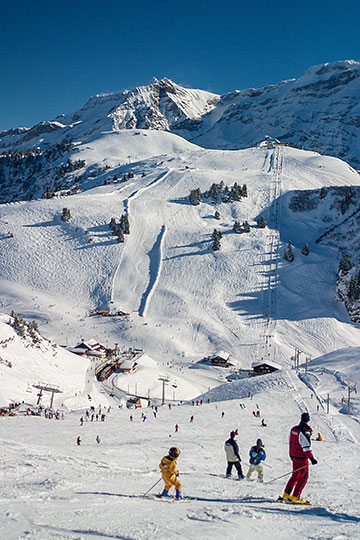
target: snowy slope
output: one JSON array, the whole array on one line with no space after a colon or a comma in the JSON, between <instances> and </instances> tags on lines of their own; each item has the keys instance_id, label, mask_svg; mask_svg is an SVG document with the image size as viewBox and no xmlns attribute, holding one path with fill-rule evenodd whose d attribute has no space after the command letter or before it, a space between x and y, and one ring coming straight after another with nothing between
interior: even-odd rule
<instances>
[{"instance_id":1,"label":"snowy slope","mask_svg":"<svg viewBox=\"0 0 360 540\"><path fill-rule=\"evenodd\" d=\"M325 198L326 206L318 211L294 212L289 209L292 194L300 190L318 190L322 187L353 186L357 190L358 174L343 161L285 147L257 148L241 151L194 150L173 135L154 132L140 133L137 137L132 133L108 135L105 144L97 143L81 150L96 162L100 154L109 162L115 159L119 140L133 139L146 141L141 162L133 165L134 178L125 183L118 181L70 197L3 205L0 224L1 286L3 311L15 311L39 320L41 330L57 343L73 345L81 338L94 337L105 344L141 347L155 362L194 365L202 358L219 350L229 351L235 364L246 367L266 354L288 366L295 347L314 357L341 348L358 345L358 327L350 323L344 308L335 298L335 286L340 250L314 242L330 225L351 212L351 208L342 216L338 208L331 206L332 194ZM199 187L203 193L221 179L229 186L236 182L247 185L248 197L238 202L212 204L206 200L198 206L188 205L189 190ZM118 219L127 212L130 222L130 235L125 235L125 244L117 244L108 225L111 217ZM131 313L131 323L87 317L94 308L123 310ZM194 396L215 385L221 369L211 383L194 369ZM223 233L221 251L212 252L211 233L215 227ZM282 252L289 239L294 244L295 260L292 264L283 261ZM250 234L238 235L232 231L234 220L250 222ZM176 149L175 153L144 159L147 150L158 154L166 142ZM257 229L256 220L263 213L270 227ZM301 256L300 249L305 240L310 244L310 256ZM72 216L69 222L61 222L60 215L65 206ZM214 220L215 208L220 212L221 220ZM191 397L185 389L178 399Z\"/></svg>"},{"instance_id":2,"label":"snowy slope","mask_svg":"<svg viewBox=\"0 0 360 540\"><path fill-rule=\"evenodd\" d=\"M308 387L292 371L275 376L228 384L218 392L218 398L223 400L197 406L160 407L156 419L150 409L129 411L114 407L104 422L85 422L82 428L79 423L80 414L66 414L64 422L33 417L0 418L3 429L0 436L0 463L3 470L0 515L0 536L9 540L24 538L35 540L94 538L156 539L160 540L196 538L216 540L220 537L234 540L242 536L248 540L269 539L287 540L292 537L320 540L326 538L359 540L359 486L358 481L359 431L354 420L348 425L333 411L327 416L322 407L316 412L321 396ZM283 491L291 466L288 456L288 434L292 425L296 424L304 408L309 410L314 434L321 432L324 441L311 443L319 464L311 467L310 478L303 494L306 498L329 507L291 507L273 503ZM224 478L225 466L224 442L235 427L239 429L238 439L244 474L248 469L248 450L261 436L268 456L264 466L265 484L258 484L255 480L238 482ZM160 479L158 464L170 447L176 445L181 449L178 465L183 495L197 498L193 502L180 504L155 500L154 495L163 488L161 480L145 498L141 496ZM267 425L266 429L260 426L260 420L253 417L252 411L258 408ZM239 397L228 400L233 384L239 388ZM76 447L76 438L80 435L82 443ZM144 423L141 417L143 411L148 416ZM101 441L99 445L94 439L98 434ZM342 367L340 358L336 367ZM175 424L180 427L175 434ZM129 421L130 412L134 422Z\"/></svg>"}]
</instances>

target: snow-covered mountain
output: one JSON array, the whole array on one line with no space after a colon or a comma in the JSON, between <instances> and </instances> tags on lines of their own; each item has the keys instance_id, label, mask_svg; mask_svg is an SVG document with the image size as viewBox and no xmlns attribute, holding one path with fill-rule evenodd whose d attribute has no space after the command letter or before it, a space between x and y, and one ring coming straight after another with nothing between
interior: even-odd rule
<instances>
[{"instance_id":1,"label":"snow-covered mountain","mask_svg":"<svg viewBox=\"0 0 360 540\"><path fill-rule=\"evenodd\" d=\"M40 123L31 128L21 128L0 132L0 151L32 149L67 142L87 142L101 135L103 131L130 129L170 130L195 143L208 148L229 149L239 149L253 146L268 135L300 148L304 148L339 157L358 167L360 163L360 140L359 136L360 118L359 100L360 92L360 63L352 60L317 65L311 68L299 79L292 79L258 89L237 90L222 96L204 91L184 88L168 79L154 80L151 84L122 92L94 96L79 110L73 113L60 115L53 120Z\"/></svg>"},{"instance_id":2,"label":"snow-covered mountain","mask_svg":"<svg viewBox=\"0 0 360 540\"><path fill-rule=\"evenodd\" d=\"M343 61L315 66L306 71L302 77L281 82L264 88L243 90L222 96L212 111L202 117L201 123L191 125L196 130L188 134L185 130L182 135L204 147L236 149L255 145L267 135L281 140L299 148L311 149L322 153L339 157L360 168L360 63L353 61Z\"/></svg>"}]
</instances>

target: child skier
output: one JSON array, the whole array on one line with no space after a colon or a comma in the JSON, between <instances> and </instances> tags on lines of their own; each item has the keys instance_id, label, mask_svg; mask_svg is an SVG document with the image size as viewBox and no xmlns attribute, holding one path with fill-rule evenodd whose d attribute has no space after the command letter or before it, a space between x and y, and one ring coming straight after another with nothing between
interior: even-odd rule
<instances>
[{"instance_id":1,"label":"child skier","mask_svg":"<svg viewBox=\"0 0 360 540\"><path fill-rule=\"evenodd\" d=\"M251 475L256 470L258 474L258 482L263 482L263 467L260 462L266 460L266 454L262 440L258 439L255 446L252 446L249 452L250 459L249 460L250 466L248 472L246 476L246 480L250 480Z\"/></svg>"},{"instance_id":2,"label":"child skier","mask_svg":"<svg viewBox=\"0 0 360 540\"><path fill-rule=\"evenodd\" d=\"M175 447L171 447L169 451L168 455L163 457L159 466L165 486L161 494L158 494L157 497L167 497L169 496L168 492L171 487L174 486L176 491L175 498L177 500L183 500L181 492L181 484L178 478L179 472L176 467L178 462L176 461L180 454L180 449Z\"/></svg>"}]
</instances>

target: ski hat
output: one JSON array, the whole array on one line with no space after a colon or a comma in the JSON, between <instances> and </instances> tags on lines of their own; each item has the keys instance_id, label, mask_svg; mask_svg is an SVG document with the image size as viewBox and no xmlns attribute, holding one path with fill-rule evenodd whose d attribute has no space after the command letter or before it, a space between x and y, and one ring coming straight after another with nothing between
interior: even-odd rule
<instances>
[{"instance_id":1,"label":"ski hat","mask_svg":"<svg viewBox=\"0 0 360 540\"><path fill-rule=\"evenodd\" d=\"M181 452L179 448L175 447L171 447L169 450L169 455L172 457L177 458L180 454Z\"/></svg>"},{"instance_id":2,"label":"ski hat","mask_svg":"<svg viewBox=\"0 0 360 540\"><path fill-rule=\"evenodd\" d=\"M264 445L261 439L257 439L256 444L257 447L264 447Z\"/></svg>"},{"instance_id":3,"label":"ski hat","mask_svg":"<svg viewBox=\"0 0 360 540\"><path fill-rule=\"evenodd\" d=\"M310 421L310 416L308 412L303 412L305 413L302 413L301 417L301 421L306 423Z\"/></svg>"}]
</instances>

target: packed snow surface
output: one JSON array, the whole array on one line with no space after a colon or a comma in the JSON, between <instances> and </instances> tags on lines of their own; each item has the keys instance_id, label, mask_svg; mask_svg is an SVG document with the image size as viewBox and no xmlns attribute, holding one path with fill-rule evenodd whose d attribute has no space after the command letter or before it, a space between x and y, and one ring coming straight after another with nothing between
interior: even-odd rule
<instances>
[{"instance_id":1,"label":"packed snow surface","mask_svg":"<svg viewBox=\"0 0 360 540\"><path fill-rule=\"evenodd\" d=\"M94 187L72 196L1 205L0 222L0 408L11 402L21 402L15 417L0 417L0 450L3 479L1 487L0 537L5 539L104 538L135 539L238 538L240 530L247 539L300 537L314 540L359 538L359 397L352 388L359 382L359 331L335 296L336 275L342 254L335 242L315 242L332 227L341 225L355 209L338 210L343 186L358 188L359 174L342 160L277 145L237 151L204 150L170 133L133 131L105 133L95 141L77 145L76 152L91 167L103 159L105 185ZM315 434L321 431L324 441L313 443L317 463L303 495L325 507L287 507L273 502L283 490L286 479L274 480L292 469L287 453L288 432L303 410L309 410ZM266 481L276 480L268 485L223 479L225 465L224 442L234 428L239 428L239 441L245 473L248 449L261 436L267 449ZM74 355L64 348L92 338L109 348L143 349L135 373L115 373L102 385L93 376L97 361ZM159 478L158 462L171 446L181 447L179 466L184 493L197 500L180 504L154 500L160 482L147 498L141 497ZM63 392L56 395L54 407L64 414L64 421L19 414L36 405L38 382L58 385ZM236 202L215 202L203 195L200 206L189 205L189 192L198 187L203 194L222 180L226 186L247 185L247 196ZM19 336L9 323L11 310L37 323L44 338L37 344ZM264 377L239 379L254 361L274 360L283 370ZM118 222L122 213L129 217L130 233L118 244L108 224L113 216ZM127 393L159 406L156 418L152 409L128 410L123 406ZM91 405L109 412L105 421L79 421ZM134 177L124 182L113 173L127 154ZM221 350L230 355L231 368L209 366L208 358ZM250 233L237 234L233 229L234 220L250 224ZM213 229L222 232L220 251L211 250ZM305 193L305 208L300 211L290 204L300 192ZM295 260L291 263L283 259L283 251L291 239ZM300 351L300 370L292 370L294 350ZM104 317L94 314L95 308L109 310L116 316ZM260 409L266 428L251 414ZM263 214L268 226L259 229L256 222ZM70 210L70 221L61 221L63 208ZM305 241L309 246L309 256L300 252ZM322 199L319 192L324 185L329 193ZM43 405L48 408L50 395L43 396ZM160 406L164 392L166 405Z\"/></svg>"},{"instance_id":2,"label":"packed snow surface","mask_svg":"<svg viewBox=\"0 0 360 540\"><path fill-rule=\"evenodd\" d=\"M0 537L9 540L26 538L35 540L95 538L140 539L217 539L221 537L235 540L241 536L250 540L260 538L286 540L292 538L313 539L360 539L360 495L358 483L360 427L356 418L349 417L345 425L342 415L332 411L328 416L318 394L301 381L293 370L246 381L233 382L222 388L222 401L210 402L203 396L203 405L159 406L157 416L151 408L133 410L119 409L114 401L112 410L102 407L107 416L104 422L89 419L80 427L80 416L85 417L84 411L66 414L64 420L47 419L43 417L21 416L1 418L0 457L2 472L0 519ZM320 431L324 441L312 441L313 452L319 464L311 466L310 477L302 495L322 507L290 506L274 502L284 489L291 467L288 451L288 434L291 426L298 423L300 412L309 409L315 438ZM230 431L237 428L243 473L248 471L248 450L260 437L264 443L267 455L264 467L265 484L256 483L256 475L249 481L223 478L226 466L224 443ZM183 495L197 499L183 503L156 500L154 495L163 489L162 480L150 489L160 478L158 463L172 445L181 449L178 465ZM261 419L253 417L252 410L259 411L268 427L261 427ZM227 394L234 386L238 391L239 398ZM81 439L81 446L75 445L78 435ZM92 400L94 405L98 414L98 401Z\"/></svg>"}]
</instances>

